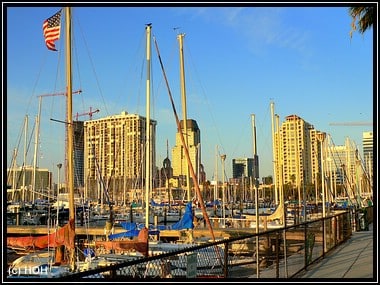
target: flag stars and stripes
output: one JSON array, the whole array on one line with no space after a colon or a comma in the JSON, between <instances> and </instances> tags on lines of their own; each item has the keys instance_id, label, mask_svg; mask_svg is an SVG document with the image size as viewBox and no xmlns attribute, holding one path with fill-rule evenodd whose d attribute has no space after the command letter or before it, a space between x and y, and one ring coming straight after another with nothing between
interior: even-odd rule
<instances>
[{"instance_id":1,"label":"flag stars and stripes","mask_svg":"<svg viewBox=\"0 0 380 285\"><path fill-rule=\"evenodd\" d=\"M62 9L55 14L49 18L44 21L43 26L43 33L45 38L45 42L48 49L50 50L57 51L55 47L55 41L59 39L60 37L60 31L61 13Z\"/></svg>"}]
</instances>

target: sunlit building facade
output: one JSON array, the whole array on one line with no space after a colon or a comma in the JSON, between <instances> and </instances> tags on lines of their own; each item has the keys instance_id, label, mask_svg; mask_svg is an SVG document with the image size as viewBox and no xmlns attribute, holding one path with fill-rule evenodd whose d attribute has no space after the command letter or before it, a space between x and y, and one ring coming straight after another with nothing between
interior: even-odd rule
<instances>
[{"instance_id":1,"label":"sunlit building facade","mask_svg":"<svg viewBox=\"0 0 380 285\"><path fill-rule=\"evenodd\" d=\"M86 121L84 124L84 148L85 158L84 169L86 196L95 199L104 199L108 198L115 201L119 201L125 199L125 191L130 191L134 188L142 189L145 184L145 176L146 170L145 155L150 155L152 168L150 173L156 173L155 165L156 165L155 145L156 131L156 121L150 120L151 153L145 154L146 138L146 118L135 114L129 114L123 111L121 114L110 116L96 120Z\"/></svg>"}]
</instances>

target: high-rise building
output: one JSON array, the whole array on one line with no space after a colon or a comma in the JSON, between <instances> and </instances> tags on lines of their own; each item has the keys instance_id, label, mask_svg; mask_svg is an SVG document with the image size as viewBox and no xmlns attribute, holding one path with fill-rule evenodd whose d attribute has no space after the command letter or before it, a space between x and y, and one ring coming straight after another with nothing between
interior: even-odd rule
<instances>
[{"instance_id":1,"label":"high-rise building","mask_svg":"<svg viewBox=\"0 0 380 285\"><path fill-rule=\"evenodd\" d=\"M297 115L291 115L286 117L286 120L282 124L279 131L279 135L276 137L278 141L276 143L277 148L276 155L277 167L278 171L276 171L276 180L280 182L280 176L282 172L282 183L285 184L291 183L293 186L300 187L305 180L307 184L312 178L312 169L316 168L315 164L312 168L313 163L314 152L318 150L312 148L312 142L316 133L312 125L305 121Z\"/></svg>"},{"instance_id":2,"label":"high-rise building","mask_svg":"<svg viewBox=\"0 0 380 285\"><path fill-rule=\"evenodd\" d=\"M331 171L333 178L332 182L337 185L342 184L346 184L346 194L350 194L355 189L349 189L352 187L349 185L354 185L357 171L356 166L357 159L356 156L356 152L348 138L347 137L345 145L334 146L330 146L331 157L328 157L329 167Z\"/></svg>"},{"instance_id":3,"label":"high-rise building","mask_svg":"<svg viewBox=\"0 0 380 285\"><path fill-rule=\"evenodd\" d=\"M308 170L309 176L311 180L309 180L311 184L318 185L318 181L320 181L321 161L321 142L320 140L325 137L325 134L315 129L313 128L315 127L310 126L309 130L310 146L309 163L310 169Z\"/></svg>"},{"instance_id":4,"label":"high-rise building","mask_svg":"<svg viewBox=\"0 0 380 285\"><path fill-rule=\"evenodd\" d=\"M358 149L348 138L344 146L335 146L332 142L330 135L320 131L316 130L313 126L296 115L289 115L275 134L275 175L277 183L284 186L288 185L300 191L301 187L313 184L315 189L315 195L308 189L308 195L315 196L316 202L321 198L319 193L324 186L327 191L328 195L325 199L331 199L339 195L347 195L351 197L370 193L368 180L368 175L364 173ZM366 163L366 167L372 165L372 132L363 133L363 150ZM298 195L303 196L299 191Z\"/></svg>"},{"instance_id":5,"label":"high-rise building","mask_svg":"<svg viewBox=\"0 0 380 285\"><path fill-rule=\"evenodd\" d=\"M22 167L23 166L7 169L8 176L7 177L7 185L9 185L9 192L7 196L9 201L32 201L38 198L46 199L50 196L53 196L52 187L52 173L47 169L37 167L34 172L33 166L28 166Z\"/></svg>"},{"instance_id":6,"label":"high-rise building","mask_svg":"<svg viewBox=\"0 0 380 285\"><path fill-rule=\"evenodd\" d=\"M132 189L142 189L145 184L145 176L146 170L145 155L150 155L151 166L150 173L156 174L156 157L155 153L156 121L151 120L150 124L151 128L151 153L146 154L146 118L135 114L129 114L125 111L120 114L106 117L101 119L88 121L84 122L84 145L85 161L84 165L85 187L85 196L94 199L105 199L109 198L111 201L120 202L126 197L125 191L132 191Z\"/></svg>"},{"instance_id":7,"label":"high-rise building","mask_svg":"<svg viewBox=\"0 0 380 285\"><path fill-rule=\"evenodd\" d=\"M84 122L82 121L73 121L73 130L74 134L73 138L74 142L74 188L76 188L83 189L84 185L84 135L83 128Z\"/></svg>"},{"instance_id":8,"label":"high-rise building","mask_svg":"<svg viewBox=\"0 0 380 285\"><path fill-rule=\"evenodd\" d=\"M236 159L232 159L232 175L234 179L245 178L249 178L255 176L253 175L254 165L254 159L252 158L234 158Z\"/></svg>"},{"instance_id":9,"label":"high-rise building","mask_svg":"<svg viewBox=\"0 0 380 285\"><path fill-rule=\"evenodd\" d=\"M365 169L372 181L373 179L373 132L371 131L369 132L363 132L362 140L363 146L363 152Z\"/></svg>"},{"instance_id":10,"label":"high-rise building","mask_svg":"<svg viewBox=\"0 0 380 285\"><path fill-rule=\"evenodd\" d=\"M199 174L201 157L200 147L201 139L200 130L195 120L188 119L186 123L186 128L187 146L191 163L195 173L203 177L204 175ZM189 175L191 179L191 174L187 171L186 167L188 166L187 160L185 152L180 135L177 131L175 145L172 150L172 158L173 176L179 178L183 185L186 181L187 172ZM181 130L185 135L184 128L184 123L182 119L180 122Z\"/></svg>"}]
</instances>

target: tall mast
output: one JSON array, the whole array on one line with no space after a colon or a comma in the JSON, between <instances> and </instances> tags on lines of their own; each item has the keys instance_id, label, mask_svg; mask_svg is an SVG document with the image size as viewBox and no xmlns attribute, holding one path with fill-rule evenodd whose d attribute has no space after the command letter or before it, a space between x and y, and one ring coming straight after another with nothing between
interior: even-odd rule
<instances>
[{"instance_id":1,"label":"tall mast","mask_svg":"<svg viewBox=\"0 0 380 285\"><path fill-rule=\"evenodd\" d=\"M24 133L24 147L23 164L23 168L22 166L23 174L23 178L22 189L21 194L22 192L21 199L22 203L26 202L25 201L25 191L26 173L26 164L27 146L27 140L28 122L28 117L27 114L25 118ZM15 185L14 183L13 185Z\"/></svg>"},{"instance_id":2,"label":"tall mast","mask_svg":"<svg viewBox=\"0 0 380 285\"><path fill-rule=\"evenodd\" d=\"M284 208L284 201L283 180L283 158L281 155L280 150L282 149L281 144L280 136L280 132L278 131L277 140L278 141L277 146L275 153L276 159L276 170L278 177L278 182L276 182L276 185L278 185L278 192L279 204L283 206ZM279 129L280 127L279 124L279 116L277 113L275 116L275 120L276 130L280 130ZM285 225L286 218L285 207L282 219L282 224Z\"/></svg>"},{"instance_id":3,"label":"tall mast","mask_svg":"<svg viewBox=\"0 0 380 285\"><path fill-rule=\"evenodd\" d=\"M218 147L216 144L215 151L215 171L214 178L215 182L214 187L214 202L219 198L218 187Z\"/></svg>"},{"instance_id":4,"label":"tall mast","mask_svg":"<svg viewBox=\"0 0 380 285\"><path fill-rule=\"evenodd\" d=\"M66 14L65 12L66 35L65 41L66 51L66 73L67 95L67 151L67 175L68 179L67 184L69 195L69 218L71 226L75 233L75 216L74 193L74 163L73 144L74 146L73 137L73 122L72 95L72 89L71 56L71 10L70 6L65 8ZM70 266L72 271L76 270L75 261L75 248L70 248ZM74 247L75 245L75 235L73 235L71 242Z\"/></svg>"},{"instance_id":5,"label":"tall mast","mask_svg":"<svg viewBox=\"0 0 380 285\"><path fill-rule=\"evenodd\" d=\"M37 193L36 184L36 178L37 160L37 156L39 140L39 130L40 124L41 104L41 98L39 98L39 103L38 114L36 118L35 140L34 156L33 169L33 175L32 194L32 198L33 204L36 197L35 198L35 193Z\"/></svg>"},{"instance_id":6,"label":"tall mast","mask_svg":"<svg viewBox=\"0 0 380 285\"><path fill-rule=\"evenodd\" d=\"M274 108L274 103L272 102L270 103L271 109L271 114L272 134L272 144L273 164L273 168L274 172L273 179L275 194L274 192L275 203L277 206L278 202L278 191L277 193L278 185L277 187L278 163L276 154L275 135L275 129L274 124L275 126L274 119L275 121Z\"/></svg>"},{"instance_id":7,"label":"tall mast","mask_svg":"<svg viewBox=\"0 0 380 285\"><path fill-rule=\"evenodd\" d=\"M258 160L256 141L256 131L255 114L251 114L252 127L253 147L253 157L254 161L253 172L253 177L254 183L253 187L255 188L255 206L256 228L256 233L259 233L259 222L260 224L259 216L259 212L258 191L258 179L259 177ZM256 248L259 248L259 238L257 234L256 239ZM259 267L259 266L256 266L256 272L258 279L260 274ZM259 264L259 255L257 251L256 258L256 264Z\"/></svg>"},{"instance_id":8,"label":"tall mast","mask_svg":"<svg viewBox=\"0 0 380 285\"><path fill-rule=\"evenodd\" d=\"M256 189L255 201L256 217L257 218L259 214L258 209L258 185L259 173L258 164L259 166L258 159L257 151L256 138L256 131L255 114L251 114L252 128L253 148L253 158L254 162L253 169L253 179L254 183L253 187L257 188ZM258 232L259 228L259 224L257 219L256 225L256 232Z\"/></svg>"},{"instance_id":9,"label":"tall mast","mask_svg":"<svg viewBox=\"0 0 380 285\"><path fill-rule=\"evenodd\" d=\"M155 40L155 45L158 55L161 67L164 77L172 107L176 121L177 129L179 133L182 145L184 146L184 150L187 161L189 166L189 170L193 180L196 194L198 197L204 219L206 220L206 223L209 228L213 241L215 241L215 236L209 219L203 199L200 190L197 178L193 167L191 161L188 149L185 143L185 139L183 134L181 131L180 121L178 117L174 103L169 86L168 81L166 76L161 58L158 47L157 43ZM219 254L219 251L216 252Z\"/></svg>"},{"instance_id":10,"label":"tall mast","mask_svg":"<svg viewBox=\"0 0 380 285\"><path fill-rule=\"evenodd\" d=\"M183 121L183 132L185 140L186 147L188 147L187 123L187 111L186 98L185 77L184 65L183 46L183 39L185 35L185 34L182 33L177 36L178 42L179 40L180 62L180 72L181 90ZM187 195L187 201L190 201L190 181L189 166L186 159L185 160L186 181ZM182 161L181 159L181 163L182 165Z\"/></svg>"},{"instance_id":11,"label":"tall mast","mask_svg":"<svg viewBox=\"0 0 380 285\"><path fill-rule=\"evenodd\" d=\"M146 148L145 157L146 161L145 184L145 223L147 230L149 227L149 195L151 187L151 174L150 176L151 168L151 147L150 143L151 138L150 129L150 71L151 61L150 63L151 55L151 24L146 24L146 51L147 69L146 92Z\"/></svg>"}]
</instances>

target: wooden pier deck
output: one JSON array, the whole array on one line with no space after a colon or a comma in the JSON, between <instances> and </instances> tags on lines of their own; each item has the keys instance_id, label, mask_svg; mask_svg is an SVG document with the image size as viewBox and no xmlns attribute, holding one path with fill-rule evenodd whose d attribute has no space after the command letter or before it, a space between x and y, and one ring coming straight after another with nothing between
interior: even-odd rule
<instances>
[{"instance_id":1,"label":"wooden pier deck","mask_svg":"<svg viewBox=\"0 0 380 285\"><path fill-rule=\"evenodd\" d=\"M48 229L46 225L31 226L29 225L8 225L6 233L9 236L45 235L49 233L53 233L55 229L53 228ZM255 229L247 228L213 228L214 236L216 240L224 239L232 237L236 237L253 234L255 233ZM86 237L88 236L100 238L105 236L105 228L100 226L94 227L86 227L76 225L76 235L80 237ZM160 238L164 238L171 241L180 240L186 230L160 230ZM193 231L193 238L201 238L212 241L212 238L209 230L206 226L205 228L195 228ZM287 232L287 239L299 240L303 240L303 231L299 231L295 232ZM121 227L114 227L113 233L115 234L125 232L125 230Z\"/></svg>"}]
</instances>

